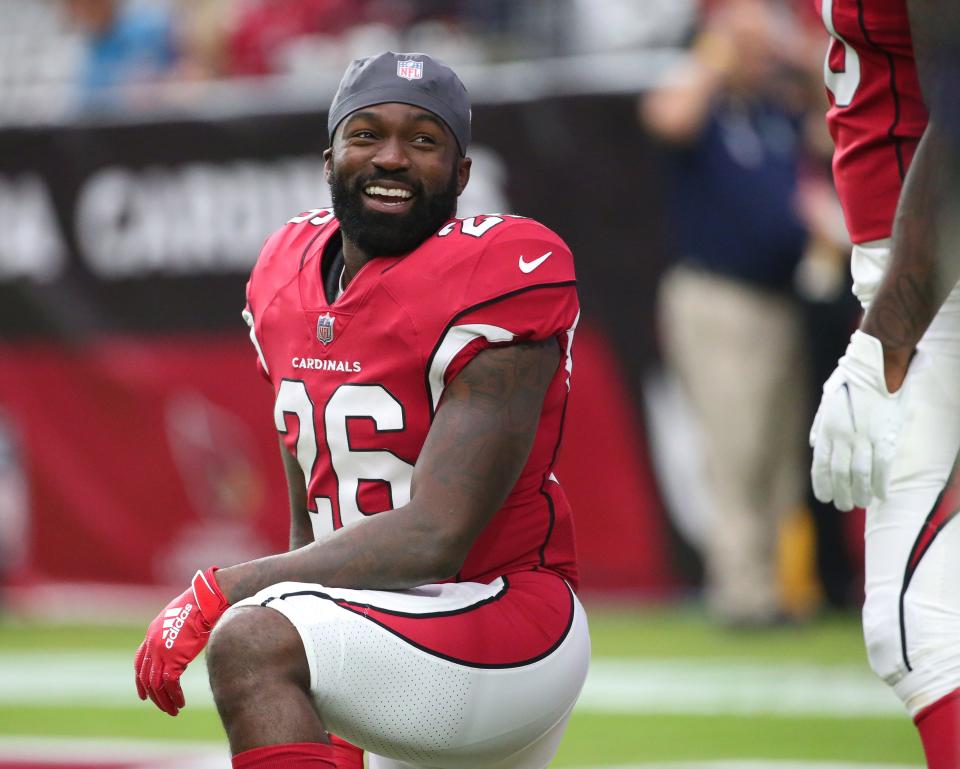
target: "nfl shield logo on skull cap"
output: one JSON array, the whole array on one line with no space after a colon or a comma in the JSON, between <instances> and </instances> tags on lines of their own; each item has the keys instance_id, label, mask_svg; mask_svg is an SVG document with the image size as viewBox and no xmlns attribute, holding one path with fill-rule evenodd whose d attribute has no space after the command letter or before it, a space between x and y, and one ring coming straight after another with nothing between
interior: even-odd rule
<instances>
[{"instance_id":1,"label":"nfl shield logo on skull cap","mask_svg":"<svg viewBox=\"0 0 960 769\"><path fill-rule=\"evenodd\" d=\"M422 79L423 75L423 62L414 60L403 60L397 62L397 76L406 79L410 81L415 80Z\"/></svg>"},{"instance_id":2,"label":"nfl shield logo on skull cap","mask_svg":"<svg viewBox=\"0 0 960 769\"><path fill-rule=\"evenodd\" d=\"M317 328L317 336L318 340L325 345L331 343L334 337L334 325L335 319L331 314L327 313L318 317Z\"/></svg>"}]
</instances>

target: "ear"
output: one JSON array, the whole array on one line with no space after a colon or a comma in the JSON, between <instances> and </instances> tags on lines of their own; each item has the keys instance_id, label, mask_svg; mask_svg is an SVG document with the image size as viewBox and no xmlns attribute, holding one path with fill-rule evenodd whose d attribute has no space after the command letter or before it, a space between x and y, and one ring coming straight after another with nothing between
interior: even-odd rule
<instances>
[{"instance_id":1,"label":"ear","mask_svg":"<svg viewBox=\"0 0 960 769\"><path fill-rule=\"evenodd\" d=\"M467 157L458 160L457 175L458 179L457 186L457 196L461 195L469 181L472 163L472 159Z\"/></svg>"},{"instance_id":2,"label":"ear","mask_svg":"<svg viewBox=\"0 0 960 769\"><path fill-rule=\"evenodd\" d=\"M333 166L333 154L332 147L328 147L322 154L324 162L324 174L326 182L330 184Z\"/></svg>"}]
</instances>

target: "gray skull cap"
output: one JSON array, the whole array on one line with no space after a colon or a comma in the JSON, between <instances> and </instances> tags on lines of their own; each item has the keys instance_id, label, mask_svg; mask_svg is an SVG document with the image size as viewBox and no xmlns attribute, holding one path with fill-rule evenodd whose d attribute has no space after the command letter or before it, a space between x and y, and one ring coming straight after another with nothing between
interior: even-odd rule
<instances>
[{"instance_id":1,"label":"gray skull cap","mask_svg":"<svg viewBox=\"0 0 960 769\"><path fill-rule=\"evenodd\" d=\"M328 130L331 142L337 126L351 113L364 107L391 102L404 103L420 107L433 113L443 120L456 138L461 155L465 155L471 136L471 110L468 92L458 76L445 64L423 53L399 53L388 51L377 55L354 60L348 67L333 99L328 117Z\"/></svg>"}]
</instances>

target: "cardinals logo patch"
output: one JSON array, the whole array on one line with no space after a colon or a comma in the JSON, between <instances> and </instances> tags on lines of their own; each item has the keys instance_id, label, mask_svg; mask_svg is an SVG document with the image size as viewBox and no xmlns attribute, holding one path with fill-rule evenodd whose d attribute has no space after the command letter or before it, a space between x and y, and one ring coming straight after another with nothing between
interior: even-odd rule
<instances>
[{"instance_id":1,"label":"cardinals logo patch","mask_svg":"<svg viewBox=\"0 0 960 769\"><path fill-rule=\"evenodd\" d=\"M334 327L335 319L331 314L328 313L318 316L317 329L317 340L326 345L330 344L333 340L334 336Z\"/></svg>"}]
</instances>

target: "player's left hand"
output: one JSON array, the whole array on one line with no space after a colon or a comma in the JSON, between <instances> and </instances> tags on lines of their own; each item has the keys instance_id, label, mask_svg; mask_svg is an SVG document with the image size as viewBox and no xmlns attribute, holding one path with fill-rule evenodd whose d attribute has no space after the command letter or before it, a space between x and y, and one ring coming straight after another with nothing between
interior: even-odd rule
<instances>
[{"instance_id":1,"label":"player's left hand","mask_svg":"<svg viewBox=\"0 0 960 769\"><path fill-rule=\"evenodd\" d=\"M903 386L893 394L887 390L884 374L883 348L879 340L858 330L854 334L843 357L823 387L823 394L810 434L810 443L814 450L811 474L814 494L819 501L826 503L833 502L838 510L847 511L855 507L866 507L873 498L884 499L903 419Z\"/></svg>"},{"instance_id":2,"label":"player's left hand","mask_svg":"<svg viewBox=\"0 0 960 769\"><path fill-rule=\"evenodd\" d=\"M190 588L171 602L149 626L144 640L138 650L134 662L137 691L141 701L150 698L158 708L174 717L186 703L179 680L186 667L200 652L206 644L213 627L229 606L214 577L215 566L203 572L197 571Z\"/></svg>"}]
</instances>

